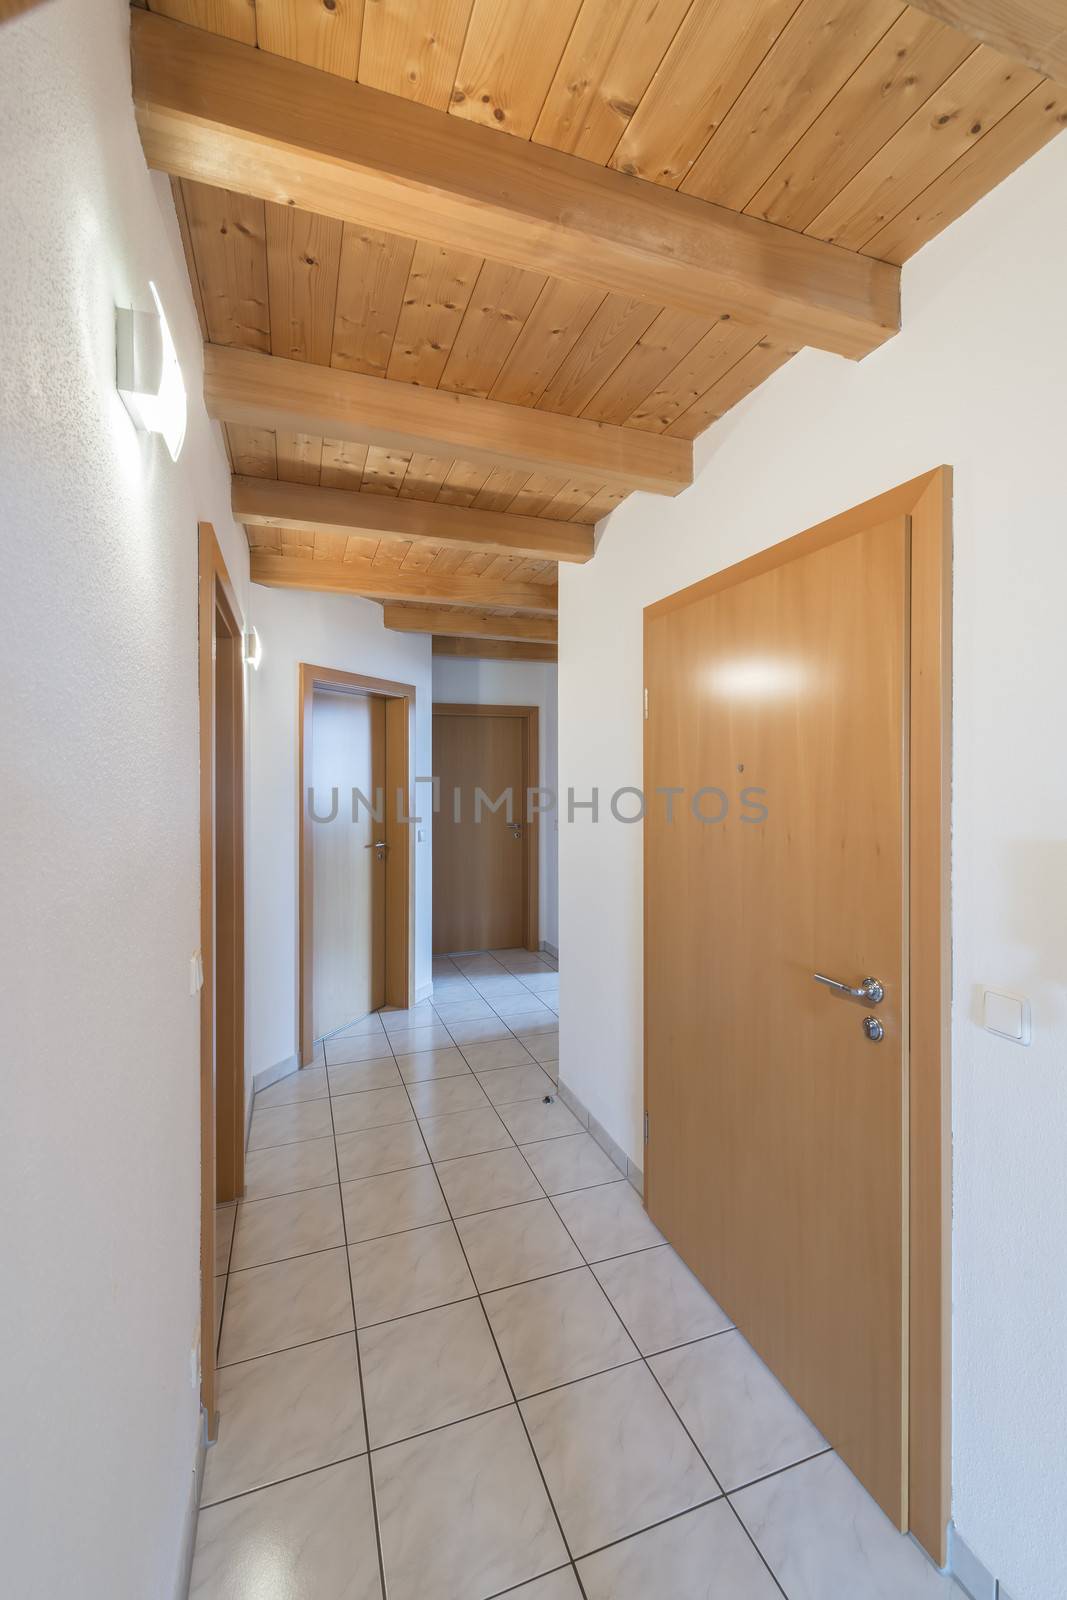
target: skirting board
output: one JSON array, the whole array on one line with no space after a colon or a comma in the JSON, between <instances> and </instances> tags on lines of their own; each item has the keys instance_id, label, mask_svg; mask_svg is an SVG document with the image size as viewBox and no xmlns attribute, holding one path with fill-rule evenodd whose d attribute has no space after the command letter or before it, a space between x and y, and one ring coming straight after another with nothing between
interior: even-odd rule
<instances>
[{"instance_id":1,"label":"skirting board","mask_svg":"<svg viewBox=\"0 0 1067 1600\"><path fill-rule=\"evenodd\" d=\"M549 954L553 959L558 961L559 957L559 953L558 948L547 940L542 940L540 948L545 953Z\"/></svg>"},{"instance_id":2,"label":"skirting board","mask_svg":"<svg viewBox=\"0 0 1067 1600\"><path fill-rule=\"evenodd\" d=\"M201 1411L196 1454L193 1464L191 1493L186 1509L181 1546L181 1559L179 1563L173 1595L175 1600L188 1600L195 1547L206 1454L206 1415Z\"/></svg>"},{"instance_id":3,"label":"skirting board","mask_svg":"<svg viewBox=\"0 0 1067 1600\"><path fill-rule=\"evenodd\" d=\"M639 1194L643 1194L643 1171L633 1163L619 1145L611 1137L595 1117L591 1114L577 1095L560 1079L557 1086L559 1098L582 1124L604 1152Z\"/></svg>"},{"instance_id":4,"label":"skirting board","mask_svg":"<svg viewBox=\"0 0 1067 1600\"><path fill-rule=\"evenodd\" d=\"M417 987L415 994L415 1003L417 1004L431 999L433 992L433 983L432 980L430 982Z\"/></svg>"},{"instance_id":5,"label":"skirting board","mask_svg":"<svg viewBox=\"0 0 1067 1600\"><path fill-rule=\"evenodd\" d=\"M1007 1593L982 1562L974 1553L952 1523L949 1532L949 1570L972 1600L1009 1600Z\"/></svg>"},{"instance_id":6,"label":"skirting board","mask_svg":"<svg viewBox=\"0 0 1067 1600\"><path fill-rule=\"evenodd\" d=\"M270 1086L299 1069L299 1060L295 1053L289 1057L277 1063L254 1074L252 1083L253 1095Z\"/></svg>"}]
</instances>

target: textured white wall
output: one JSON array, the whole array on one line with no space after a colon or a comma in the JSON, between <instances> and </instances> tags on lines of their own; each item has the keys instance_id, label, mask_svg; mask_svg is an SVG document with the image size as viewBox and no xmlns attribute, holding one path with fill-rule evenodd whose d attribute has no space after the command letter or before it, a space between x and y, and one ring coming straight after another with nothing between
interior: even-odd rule
<instances>
[{"instance_id":1,"label":"textured white wall","mask_svg":"<svg viewBox=\"0 0 1067 1600\"><path fill-rule=\"evenodd\" d=\"M0 1341L2 1591L21 1600L165 1600L175 1591L199 1425L198 1391L190 1357L198 1335L199 1152L198 1000L189 994L189 958L198 945L197 519L214 520L238 591L246 590L244 538L228 519L228 464L200 405L199 337L166 184L148 177L134 125L129 87L128 10L124 0L54 0L0 30L0 525L3 548L3 756L0 957L4 997L3 1114L0 1120L0 1281L5 1307ZM149 306L148 280L159 285L192 397L188 436L177 466L159 441L136 434L114 388L114 305Z\"/></svg>"},{"instance_id":2,"label":"textured white wall","mask_svg":"<svg viewBox=\"0 0 1067 1600\"><path fill-rule=\"evenodd\" d=\"M674 502L635 496L610 519L593 563L560 568L560 783L605 792L642 778L642 606L943 461L956 468L955 534L954 929L954 1517L964 1538L1016 1600L1054 1600L1067 1594L1067 1387L1063 1376L1067 1305L1067 843L1067 753L1061 705L1067 667L1063 372L1067 355L1067 138L1049 147L919 255L904 271L904 333L860 364L806 351L699 442L697 482ZM633 1157L640 1156L642 905L641 830L610 823L561 825L562 1075ZM983 1032L977 1018L983 984L1025 994L1033 1001L1034 1042L1027 1051Z\"/></svg>"},{"instance_id":3,"label":"textured white wall","mask_svg":"<svg viewBox=\"0 0 1067 1600\"><path fill-rule=\"evenodd\" d=\"M442 657L433 657L433 699L442 703L524 705L535 705L539 708L540 786L555 790L557 774L557 667L550 663L496 661ZM550 812L540 817L540 908L541 940L558 948L558 813Z\"/></svg>"},{"instance_id":4,"label":"textured white wall","mask_svg":"<svg viewBox=\"0 0 1067 1600\"><path fill-rule=\"evenodd\" d=\"M297 734L298 666L303 662L411 684L416 686L415 777L431 773L431 641L429 636L386 631L380 604L354 597L287 591L252 585L251 618L260 635L264 658L251 679L251 755L247 857L247 1011L249 1072L257 1073L286 1060L296 1051L297 957ZM424 815L423 841L416 845L415 989L421 990L431 983L431 792L428 784L416 786L416 815Z\"/></svg>"}]
</instances>

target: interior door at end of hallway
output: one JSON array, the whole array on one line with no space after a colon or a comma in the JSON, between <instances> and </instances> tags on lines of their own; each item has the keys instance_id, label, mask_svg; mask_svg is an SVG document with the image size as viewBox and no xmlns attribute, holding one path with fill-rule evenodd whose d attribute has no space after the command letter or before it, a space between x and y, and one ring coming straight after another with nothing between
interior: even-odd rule
<instances>
[{"instance_id":1,"label":"interior door at end of hallway","mask_svg":"<svg viewBox=\"0 0 1067 1600\"><path fill-rule=\"evenodd\" d=\"M682 785L686 795L668 824L662 805L646 821L646 1062L650 1139L646 1163L650 1215L899 1527L906 1505L905 961L908 518L898 517L653 614L647 621L646 790ZM818 972L856 988L869 976L885 986L881 1001L841 993L815 981Z\"/></svg>"},{"instance_id":2,"label":"interior door at end of hallway","mask_svg":"<svg viewBox=\"0 0 1067 1600\"><path fill-rule=\"evenodd\" d=\"M313 864L313 1032L317 1039L384 1004L385 893L386 851L376 846L384 839L384 819L374 819L380 788L384 806L385 703L376 695L315 689L312 708L312 779L317 817L327 817L333 809L333 791L337 791L336 815L327 821L310 820Z\"/></svg>"},{"instance_id":3,"label":"interior door at end of hallway","mask_svg":"<svg viewBox=\"0 0 1067 1600\"><path fill-rule=\"evenodd\" d=\"M433 824L433 947L435 952L519 947L525 943L526 842L525 799L525 722L520 716L465 715L435 713L433 720L434 773L440 779L440 806ZM512 803L490 807L508 793ZM478 799L478 790L488 801Z\"/></svg>"}]
</instances>

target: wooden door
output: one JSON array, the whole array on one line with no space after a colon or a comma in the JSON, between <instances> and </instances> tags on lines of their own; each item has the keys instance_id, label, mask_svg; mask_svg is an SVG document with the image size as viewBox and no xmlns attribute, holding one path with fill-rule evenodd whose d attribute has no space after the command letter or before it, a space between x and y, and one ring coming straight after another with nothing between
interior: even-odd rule
<instances>
[{"instance_id":1,"label":"wooden door","mask_svg":"<svg viewBox=\"0 0 1067 1600\"><path fill-rule=\"evenodd\" d=\"M312 698L312 782L314 789L314 816L309 816L313 867L313 1033L318 1039L384 1004L386 834L384 809L385 705L379 696L316 689ZM381 809L376 821L371 809Z\"/></svg>"},{"instance_id":2,"label":"wooden door","mask_svg":"<svg viewBox=\"0 0 1067 1600\"><path fill-rule=\"evenodd\" d=\"M668 823L664 798L650 807L646 831L646 1071L648 1208L654 1221L896 1523L906 1525L906 1012L905 975L907 655L909 519L899 516L777 563L771 551L753 576L647 617L646 791L683 786ZM873 976L886 987L881 1004L843 996L814 981L816 971L856 986ZM876 1016L886 1035L873 1043L863 1030L865 1016Z\"/></svg>"},{"instance_id":3,"label":"wooden door","mask_svg":"<svg viewBox=\"0 0 1067 1600\"><path fill-rule=\"evenodd\" d=\"M433 720L433 771L439 782L440 804L433 823L433 950L439 952L520 947L526 942L527 830L525 819L525 720L519 715L460 714L435 712ZM508 793L512 799L494 810L476 798L478 789L493 803Z\"/></svg>"}]
</instances>

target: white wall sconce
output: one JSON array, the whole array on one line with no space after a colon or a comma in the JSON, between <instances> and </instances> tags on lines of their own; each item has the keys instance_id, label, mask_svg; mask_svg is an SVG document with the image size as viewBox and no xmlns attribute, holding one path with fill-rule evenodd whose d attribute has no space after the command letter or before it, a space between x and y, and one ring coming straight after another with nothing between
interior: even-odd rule
<instances>
[{"instance_id":1,"label":"white wall sconce","mask_svg":"<svg viewBox=\"0 0 1067 1600\"><path fill-rule=\"evenodd\" d=\"M149 286L156 310L143 312L125 308L116 308L116 382L121 397L138 429L162 435L172 460L177 461L184 441L187 417L187 397L176 350L156 287L150 281Z\"/></svg>"},{"instance_id":2,"label":"white wall sconce","mask_svg":"<svg viewBox=\"0 0 1067 1600\"><path fill-rule=\"evenodd\" d=\"M244 635L244 662L254 670L258 670L262 657L262 647L260 638L256 629L252 626Z\"/></svg>"}]
</instances>

